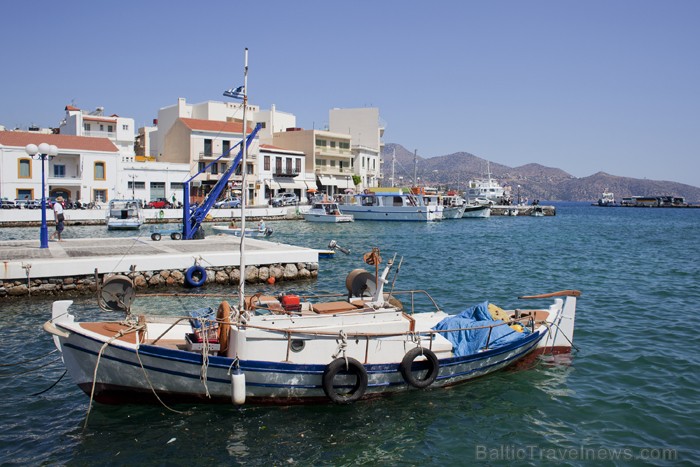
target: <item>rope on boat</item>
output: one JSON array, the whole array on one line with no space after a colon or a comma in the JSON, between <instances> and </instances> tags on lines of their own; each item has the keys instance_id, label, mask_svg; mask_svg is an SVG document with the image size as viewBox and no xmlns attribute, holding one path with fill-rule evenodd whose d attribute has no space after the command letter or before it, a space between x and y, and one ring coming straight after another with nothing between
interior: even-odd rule
<instances>
[{"instance_id":1,"label":"rope on boat","mask_svg":"<svg viewBox=\"0 0 700 467\"><path fill-rule=\"evenodd\" d=\"M15 373L1 374L0 373L0 378L11 377L19 376L22 375L26 374L39 370L48 366L60 360L60 357L57 358L45 364L29 369L28 370Z\"/></svg>"},{"instance_id":2,"label":"rope on boat","mask_svg":"<svg viewBox=\"0 0 700 467\"><path fill-rule=\"evenodd\" d=\"M98 367L104 350L115 340L131 332L135 332L144 327L145 326L136 326L132 325L131 327L119 331L102 345L98 353L97 359L93 374L93 380L90 395L88 408L85 420L84 427L86 429L94 398L94 393L96 385ZM137 346L137 356L138 354L138 344Z\"/></svg>"},{"instance_id":3,"label":"rope on boat","mask_svg":"<svg viewBox=\"0 0 700 467\"><path fill-rule=\"evenodd\" d=\"M349 365L348 360L346 353L348 343L347 340L347 334L342 330L340 330L339 335L339 339L336 339L336 342L338 342L338 348L332 356L333 359L336 359L342 352L342 355L345 360L347 369Z\"/></svg>"},{"instance_id":4,"label":"rope on boat","mask_svg":"<svg viewBox=\"0 0 700 467\"><path fill-rule=\"evenodd\" d=\"M31 359L25 360L21 362L17 362L9 364L0 364L0 367L8 367L21 365L32 362L38 360L58 351L58 349L53 349L53 350L48 352L48 353L41 355Z\"/></svg>"},{"instance_id":5,"label":"rope on boat","mask_svg":"<svg viewBox=\"0 0 700 467\"><path fill-rule=\"evenodd\" d=\"M63 378L67 373L68 370L66 369L56 382L55 381L52 385L45 389L39 392L29 395L32 396L38 396L48 391L58 384Z\"/></svg>"},{"instance_id":6,"label":"rope on boat","mask_svg":"<svg viewBox=\"0 0 700 467\"><path fill-rule=\"evenodd\" d=\"M161 405L168 410L180 414L185 414L188 412L179 411L170 407L166 404L162 400L158 395L154 388L152 383L148 377L147 373L143 364L140 357L139 350L139 346L136 349L136 355L145 378L152 392Z\"/></svg>"},{"instance_id":7,"label":"rope on boat","mask_svg":"<svg viewBox=\"0 0 700 467\"><path fill-rule=\"evenodd\" d=\"M200 371L200 379L204 385L206 397L211 398L208 388L207 381L207 374L209 362L209 353L210 349L209 336L210 329L209 325L209 321L202 317L197 317L202 331L201 337L202 343L202 365Z\"/></svg>"}]
</instances>

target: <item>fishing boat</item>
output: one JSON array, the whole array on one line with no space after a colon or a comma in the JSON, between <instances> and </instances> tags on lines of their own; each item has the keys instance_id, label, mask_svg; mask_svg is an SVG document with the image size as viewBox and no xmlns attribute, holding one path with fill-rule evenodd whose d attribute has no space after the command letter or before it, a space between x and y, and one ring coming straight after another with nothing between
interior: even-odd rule
<instances>
[{"instance_id":1,"label":"fishing boat","mask_svg":"<svg viewBox=\"0 0 700 467\"><path fill-rule=\"evenodd\" d=\"M423 195L404 193L399 189L398 191L384 192L372 192L368 191L358 194L351 194L343 195L340 207L343 213L353 215L355 220L392 221L403 221L426 222L438 221L443 219L443 206L436 203L432 204L427 204Z\"/></svg>"},{"instance_id":2,"label":"fishing boat","mask_svg":"<svg viewBox=\"0 0 700 467\"><path fill-rule=\"evenodd\" d=\"M437 198L438 203L443 206L443 219L458 219L463 217L467 205L465 201L462 197L455 194L449 194L445 195L438 195Z\"/></svg>"},{"instance_id":3,"label":"fishing boat","mask_svg":"<svg viewBox=\"0 0 700 467\"><path fill-rule=\"evenodd\" d=\"M145 220L140 201L135 199L117 199L109 202L106 218L106 223L108 230L136 230L141 227Z\"/></svg>"},{"instance_id":4,"label":"fishing boat","mask_svg":"<svg viewBox=\"0 0 700 467\"><path fill-rule=\"evenodd\" d=\"M216 233L236 236L240 237L242 232L245 231L245 237L252 238L259 238L268 237L273 234L273 229L268 227L263 223L258 224L258 226L254 228L248 228L242 229L241 227L237 227L234 223L227 225L218 225L212 226L212 230Z\"/></svg>"},{"instance_id":5,"label":"fishing boat","mask_svg":"<svg viewBox=\"0 0 700 467\"><path fill-rule=\"evenodd\" d=\"M462 218L486 218L490 217L491 213L491 209L489 205L475 204L470 204L466 205Z\"/></svg>"},{"instance_id":6,"label":"fishing boat","mask_svg":"<svg viewBox=\"0 0 700 467\"><path fill-rule=\"evenodd\" d=\"M51 319L42 328L51 335L72 380L93 400L101 403L178 402L242 404L294 404L331 403L345 404L395 393L453 386L544 354L569 353L572 347L578 291L569 290L520 298L536 300L553 299L549 306L507 311L485 301L456 314L447 314L425 290L398 291L394 288L403 260L399 260L392 281L388 280L397 255L387 261L380 275L381 255L377 247L362 257L375 270L354 269L345 277L346 294L314 296L245 294L245 275L241 273L236 303L229 304L230 295L174 316L131 315L131 305L136 295L130 277L118 275L105 278L99 286L99 308L126 313L122 320L77 321L69 299L53 302ZM245 271L245 236L240 237L240 271ZM245 166L247 146L243 138L243 162ZM245 129L247 96L243 96ZM334 240L328 248L341 249ZM241 214L242 228L245 224L245 211ZM247 78L247 48L245 66Z\"/></svg>"},{"instance_id":7,"label":"fishing boat","mask_svg":"<svg viewBox=\"0 0 700 467\"><path fill-rule=\"evenodd\" d=\"M53 336L71 378L93 400L106 404L152 402L197 402L239 404L277 404L348 403L396 393L453 386L541 355L571 352L578 292L570 290L519 298L537 300L552 299L550 306L507 311L485 301L456 314L447 314L425 290L396 291L388 277L396 260L395 254L379 276L363 269L355 269L346 276L347 294L334 296L260 295L246 296L242 308L224 300L182 316L131 316L128 312L134 291L127 276L112 276L100 301L103 306L124 307L128 314L122 321L80 322L71 314L71 300L54 301L51 318L43 328ZM364 255L366 263L377 267L382 261L377 248ZM392 290L384 290L390 282Z\"/></svg>"},{"instance_id":8,"label":"fishing boat","mask_svg":"<svg viewBox=\"0 0 700 467\"><path fill-rule=\"evenodd\" d=\"M353 222L354 220L352 215L342 213L338 204L339 203L328 201L318 201L320 202L315 202L309 210L303 213L304 219L308 222L331 223L338 223Z\"/></svg>"}]
</instances>

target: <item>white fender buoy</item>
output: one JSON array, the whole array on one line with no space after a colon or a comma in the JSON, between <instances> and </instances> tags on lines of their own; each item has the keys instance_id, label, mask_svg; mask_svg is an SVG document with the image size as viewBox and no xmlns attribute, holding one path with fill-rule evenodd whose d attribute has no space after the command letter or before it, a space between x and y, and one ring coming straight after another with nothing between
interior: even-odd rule
<instances>
[{"instance_id":1,"label":"white fender buoy","mask_svg":"<svg viewBox=\"0 0 700 467\"><path fill-rule=\"evenodd\" d=\"M235 368L231 374L231 392L232 401L234 405L243 405L245 402L246 394L245 379L245 375L239 368Z\"/></svg>"}]
</instances>

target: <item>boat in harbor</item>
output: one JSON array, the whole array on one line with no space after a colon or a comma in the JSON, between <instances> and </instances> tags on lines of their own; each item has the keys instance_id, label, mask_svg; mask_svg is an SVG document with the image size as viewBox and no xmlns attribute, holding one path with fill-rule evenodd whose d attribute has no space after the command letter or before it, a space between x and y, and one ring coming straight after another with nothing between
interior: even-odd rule
<instances>
[{"instance_id":1,"label":"boat in harbor","mask_svg":"<svg viewBox=\"0 0 700 467\"><path fill-rule=\"evenodd\" d=\"M75 319L70 300L54 301L51 318L43 327L53 338L71 378L92 400L105 404L155 402L170 403L279 404L348 403L407 391L454 386L544 354L571 352L578 292L570 290L519 298L533 300L547 300L551 304L527 310L519 307L508 311L485 301L455 314L446 313L427 292L420 290L395 291L388 275L396 263L396 254L379 275L363 269L352 270L345 279L347 293L324 297L284 294L279 296L247 295L241 308L224 300L179 316L133 316L128 312L134 293L128 276L113 276L108 282L99 302L107 309L127 311L124 320L82 322ZM382 260L377 248L364 255L365 263L377 269Z\"/></svg>"},{"instance_id":2,"label":"boat in harbor","mask_svg":"<svg viewBox=\"0 0 700 467\"><path fill-rule=\"evenodd\" d=\"M319 202L314 202L309 210L303 213L303 216L306 222L331 223L338 223L353 222L354 220L352 215L342 213L338 204L339 203L328 201L317 201Z\"/></svg>"},{"instance_id":3,"label":"boat in harbor","mask_svg":"<svg viewBox=\"0 0 700 467\"><path fill-rule=\"evenodd\" d=\"M260 222L256 228L244 228L245 236L249 238L262 238L271 236L273 233L273 229L268 227L264 223ZM240 237L243 230L235 225L234 223L227 225L217 225L211 227L215 234L225 234Z\"/></svg>"},{"instance_id":4,"label":"boat in harbor","mask_svg":"<svg viewBox=\"0 0 700 467\"><path fill-rule=\"evenodd\" d=\"M355 220L428 222L443 220L443 207L437 203L427 204L423 195L410 193L404 193L399 189L398 191L384 192L366 192L359 194L347 194L342 196L340 206L343 213L352 215Z\"/></svg>"},{"instance_id":5,"label":"boat in harbor","mask_svg":"<svg viewBox=\"0 0 700 467\"><path fill-rule=\"evenodd\" d=\"M474 179L469 181L468 184L466 193L468 202L474 202L479 204L496 205L504 204L509 197L507 190L491 177L490 165L487 161L487 179Z\"/></svg>"},{"instance_id":6,"label":"boat in harbor","mask_svg":"<svg viewBox=\"0 0 700 467\"><path fill-rule=\"evenodd\" d=\"M610 192L603 192L601 198L599 198L597 202L597 206L606 207L611 206L615 206L617 205L615 199L614 194Z\"/></svg>"},{"instance_id":7,"label":"boat in harbor","mask_svg":"<svg viewBox=\"0 0 700 467\"><path fill-rule=\"evenodd\" d=\"M463 218L487 218L491 216L491 209L489 205L479 204L467 204L463 213Z\"/></svg>"},{"instance_id":8,"label":"boat in harbor","mask_svg":"<svg viewBox=\"0 0 700 467\"><path fill-rule=\"evenodd\" d=\"M145 218L140 201L135 199L117 199L109 201L106 217L106 223L108 230L137 230L144 224Z\"/></svg>"}]
</instances>

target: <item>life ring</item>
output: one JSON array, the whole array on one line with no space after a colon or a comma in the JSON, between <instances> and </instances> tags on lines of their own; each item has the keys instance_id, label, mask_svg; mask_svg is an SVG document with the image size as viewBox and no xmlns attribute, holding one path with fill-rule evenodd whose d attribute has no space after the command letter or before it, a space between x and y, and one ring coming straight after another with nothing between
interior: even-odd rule
<instances>
[{"instance_id":1,"label":"life ring","mask_svg":"<svg viewBox=\"0 0 700 467\"><path fill-rule=\"evenodd\" d=\"M405 381L410 385L417 388L425 388L431 385L435 380L439 371L439 361L435 354L429 349L420 347L416 347L406 353L399 367L399 369ZM427 364L427 374L421 379L412 372L412 366L415 360L418 356L425 356L426 360L423 363Z\"/></svg>"},{"instance_id":2,"label":"life ring","mask_svg":"<svg viewBox=\"0 0 700 467\"><path fill-rule=\"evenodd\" d=\"M362 364L354 358L337 358L327 365L323 373L322 382L324 392L331 401L340 404L346 404L354 402L360 399L364 394L367 388L368 382L368 377L367 372ZM356 381L350 390L351 391L339 393L334 386L335 377L340 373L356 377Z\"/></svg>"},{"instance_id":3,"label":"life ring","mask_svg":"<svg viewBox=\"0 0 700 467\"><path fill-rule=\"evenodd\" d=\"M158 218L161 219L163 219L165 216L164 210L161 209L158 214Z\"/></svg>"},{"instance_id":4,"label":"life ring","mask_svg":"<svg viewBox=\"0 0 700 467\"><path fill-rule=\"evenodd\" d=\"M187 270L185 276L185 280L187 284L191 287L198 287L202 286L205 282L207 277L206 271L203 267L198 265L194 265ZM193 275L198 274L200 275L200 279L195 279Z\"/></svg>"},{"instance_id":5,"label":"life ring","mask_svg":"<svg viewBox=\"0 0 700 467\"><path fill-rule=\"evenodd\" d=\"M219 356L226 356L228 349L230 340L229 339L231 320L230 322L231 309L229 303L224 300L219 306L217 311L218 333L218 338L220 346L220 349L218 353Z\"/></svg>"}]
</instances>

